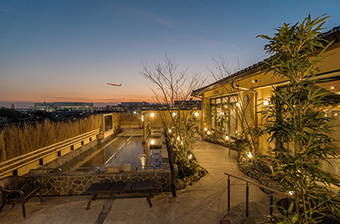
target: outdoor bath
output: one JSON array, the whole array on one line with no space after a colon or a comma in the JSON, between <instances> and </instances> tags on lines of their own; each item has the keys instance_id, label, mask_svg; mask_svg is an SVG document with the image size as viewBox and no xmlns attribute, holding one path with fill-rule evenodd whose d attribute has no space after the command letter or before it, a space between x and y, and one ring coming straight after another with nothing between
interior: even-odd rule
<instances>
[{"instance_id":1,"label":"outdoor bath","mask_svg":"<svg viewBox=\"0 0 340 224\"><path fill-rule=\"evenodd\" d=\"M149 136L143 144L142 129L127 129L116 136L109 139L102 143L97 145L58 168L61 172L52 174L39 175L39 168L36 172L46 187L43 191L43 195L82 195L93 183L132 182L152 182L154 190L158 192L170 191L171 175L167 150L164 141L163 131L159 129L152 130Z\"/></svg>"}]
</instances>

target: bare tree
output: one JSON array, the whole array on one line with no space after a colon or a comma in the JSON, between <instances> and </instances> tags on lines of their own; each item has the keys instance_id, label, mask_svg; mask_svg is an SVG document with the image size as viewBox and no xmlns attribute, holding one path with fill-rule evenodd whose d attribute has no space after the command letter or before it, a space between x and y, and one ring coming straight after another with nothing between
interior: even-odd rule
<instances>
[{"instance_id":1,"label":"bare tree","mask_svg":"<svg viewBox=\"0 0 340 224\"><path fill-rule=\"evenodd\" d=\"M255 155L257 151L258 140L256 136L257 128L257 115L249 112L250 107L254 97L257 102L257 92L253 89L249 89L242 87L237 84L238 80L235 78L231 78L230 82L227 83L219 82L216 83L223 89L223 93L229 95L231 99L233 99L234 103L227 102L224 106L229 112L219 116L217 119L223 119L224 122L230 122L231 119L237 120L237 124L240 131L237 138L242 145L241 147L242 152L246 155L249 155L249 151L253 155ZM212 58L212 61L215 66L212 68L207 68L212 76L217 81L221 80L230 76L233 74L228 63L226 59L221 56L217 58ZM228 130L224 130L224 129L217 121L217 126L218 126L216 131L222 133L227 136L229 135ZM248 96L249 98L246 103L243 99L242 93L249 93ZM235 111L235 113L230 113L231 110ZM229 119L224 116L230 116ZM239 69L239 62L238 64L238 71Z\"/></svg>"},{"instance_id":2,"label":"bare tree","mask_svg":"<svg viewBox=\"0 0 340 224\"><path fill-rule=\"evenodd\" d=\"M172 133L172 137L171 141L177 150L177 158L179 169L179 175L181 178L181 171L184 176L189 176L195 173L195 168L199 166L195 157L192 151L192 146L199 121L194 114L193 107L187 111L184 105L188 103L188 101L191 96L192 91L202 86L204 81L199 74L189 75L189 68L180 69L173 58L169 57L166 55L163 63L159 62L153 62L146 61L142 62L141 75L151 81L157 87L152 90L158 103L166 103L169 107L165 114L159 112L165 127L171 129Z\"/></svg>"}]
</instances>

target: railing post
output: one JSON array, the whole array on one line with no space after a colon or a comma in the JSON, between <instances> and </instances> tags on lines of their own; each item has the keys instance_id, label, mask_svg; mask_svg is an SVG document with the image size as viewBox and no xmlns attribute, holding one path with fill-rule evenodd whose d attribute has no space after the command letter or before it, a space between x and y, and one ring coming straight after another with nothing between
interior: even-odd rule
<instances>
[{"instance_id":1,"label":"railing post","mask_svg":"<svg viewBox=\"0 0 340 224\"><path fill-rule=\"evenodd\" d=\"M230 211L230 175L228 175L228 211Z\"/></svg>"},{"instance_id":2,"label":"railing post","mask_svg":"<svg viewBox=\"0 0 340 224\"><path fill-rule=\"evenodd\" d=\"M248 218L249 214L249 185L247 180L246 185L246 218Z\"/></svg>"},{"instance_id":3,"label":"railing post","mask_svg":"<svg viewBox=\"0 0 340 224\"><path fill-rule=\"evenodd\" d=\"M271 193L270 196L270 208L269 215L272 216L273 214L273 193Z\"/></svg>"}]
</instances>

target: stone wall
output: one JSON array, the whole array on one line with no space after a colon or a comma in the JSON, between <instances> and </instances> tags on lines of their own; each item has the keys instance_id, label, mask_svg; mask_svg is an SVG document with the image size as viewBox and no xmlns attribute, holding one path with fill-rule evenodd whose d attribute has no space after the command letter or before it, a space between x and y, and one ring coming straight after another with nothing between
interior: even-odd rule
<instances>
[{"instance_id":1,"label":"stone wall","mask_svg":"<svg viewBox=\"0 0 340 224\"><path fill-rule=\"evenodd\" d=\"M107 174L103 173L93 174L61 174L57 176L40 176L41 181L43 188L43 195L49 195L47 196L58 195L79 195L84 194L87 189L94 183L117 182L141 182L146 181L154 183L154 191L160 192L167 191L171 191L170 180L170 170L160 169L154 170L147 170L139 171L123 172L116 174Z\"/></svg>"}]
</instances>

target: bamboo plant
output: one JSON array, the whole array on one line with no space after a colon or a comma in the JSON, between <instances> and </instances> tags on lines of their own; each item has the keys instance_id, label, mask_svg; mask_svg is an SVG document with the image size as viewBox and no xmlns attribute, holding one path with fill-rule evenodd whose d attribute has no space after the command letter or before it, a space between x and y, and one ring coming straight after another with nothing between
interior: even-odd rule
<instances>
[{"instance_id":1,"label":"bamboo plant","mask_svg":"<svg viewBox=\"0 0 340 224\"><path fill-rule=\"evenodd\" d=\"M282 87L276 87L272 92L269 105L264 109L263 113L266 123L263 133L269 133L268 142L273 142L277 146L272 150L276 156L272 159L279 165L275 174L281 178L281 183L285 190L291 194L293 201L288 209L284 209L283 216L274 218L275 223L320 223L322 215L329 214L340 216L339 201L334 199L338 196L326 188L331 182L329 175L321 169L321 162L336 157L334 141L328 134L331 129L330 119L326 114L325 108L331 108L331 102L325 100L327 92L324 88L316 86L312 78L317 70L316 64L323 59L323 54L331 43L326 43L320 34L328 16L324 15L313 20L310 15L301 23L297 23L293 25L284 23L282 27L277 28L273 38L263 34L258 36L270 41L264 48L266 52L272 55L267 62L269 72L288 80L290 84Z\"/></svg>"}]
</instances>

